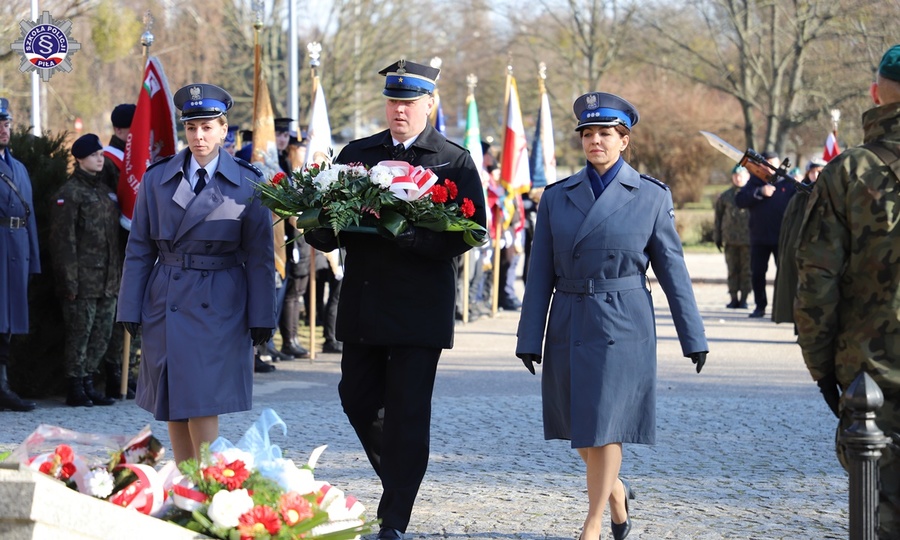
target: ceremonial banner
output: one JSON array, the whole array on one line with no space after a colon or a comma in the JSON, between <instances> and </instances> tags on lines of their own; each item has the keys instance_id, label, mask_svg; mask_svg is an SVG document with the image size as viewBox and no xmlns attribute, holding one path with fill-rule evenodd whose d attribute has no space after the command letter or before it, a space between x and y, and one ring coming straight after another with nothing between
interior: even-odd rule
<instances>
[{"instance_id":1,"label":"ceremonial banner","mask_svg":"<svg viewBox=\"0 0 900 540\"><path fill-rule=\"evenodd\" d=\"M480 170L483 168L483 157L484 153L482 149L481 142L480 126L477 106L475 98L473 94L469 94L466 99L467 107L466 130L463 145L469 152L473 159L477 168Z\"/></svg>"},{"instance_id":2,"label":"ceremonial banner","mask_svg":"<svg viewBox=\"0 0 900 540\"><path fill-rule=\"evenodd\" d=\"M549 100L541 80L541 102L532 149L530 164L532 184L533 188L543 187L555 183L557 179L555 153L555 148Z\"/></svg>"},{"instance_id":3,"label":"ceremonial banner","mask_svg":"<svg viewBox=\"0 0 900 540\"><path fill-rule=\"evenodd\" d=\"M117 193L121 213L120 221L124 229L130 230L136 196L143 175L149 165L158 160L177 153L174 108L171 93L160 62L156 57L150 57L147 63L129 134L126 141Z\"/></svg>"},{"instance_id":4,"label":"ceremonial banner","mask_svg":"<svg viewBox=\"0 0 900 540\"><path fill-rule=\"evenodd\" d=\"M312 108L310 112L310 117L308 131L308 147L305 161L307 165L313 163L321 163L328 159L329 154L332 150L333 143L332 136L325 98L318 76L314 80L316 89Z\"/></svg>"},{"instance_id":5,"label":"ceremonial banner","mask_svg":"<svg viewBox=\"0 0 900 540\"><path fill-rule=\"evenodd\" d=\"M518 194L527 193L531 186L527 144L515 78L508 74L507 83L507 103L506 126L503 147L500 178L504 188L512 194Z\"/></svg>"},{"instance_id":6,"label":"ceremonial banner","mask_svg":"<svg viewBox=\"0 0 900 540\"><path fill-rule=\"evenodd\" d=\"M824 149L823 153L823 157L824 161L828 162L839 154L841 150L839 148L835 133L833 132L828 135L826 140Z\"/></svg>"}]
</instances>

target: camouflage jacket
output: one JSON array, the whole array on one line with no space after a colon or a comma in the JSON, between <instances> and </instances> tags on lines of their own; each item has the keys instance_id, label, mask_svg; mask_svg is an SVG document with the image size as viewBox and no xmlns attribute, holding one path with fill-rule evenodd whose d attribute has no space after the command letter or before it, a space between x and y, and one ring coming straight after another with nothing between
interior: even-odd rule
<instances>
[{"instance_id":1,"label":"camouflage jacket","mask_svg":"<svg viewBox=\"0 0 900 540\"><path fill-rule=\"evenodd\" d=\"M714 213L715 211L713 238L716 244L740 246L750 245L749 222L749 209L738 207L735 202L735 196L740 188L733 186L719 195L714 205Z\"/></svg>"},{"instance_id":2,"label":"camouflage jacket","mask_svg":"<svg viewBox=\"0 0 900 540\"><path fill-rule=\"evenodd\" d=\"M900 248L900 179L874 152L862 147L854 147L840 154L824 168L807 204L797 241L798 287L794 313L802 354L812 377L817 380L833 372L845 389L862 369L866 369L880 386L888 400L895 399L900 389ZM880 141L900 151L900 102L867 110L863 116L865 143Z\"/></svg>"},{"instance_id":3,"label":"camouflage jacket","mask_svg":"<svg viewBox=\"0 0 900 540\"><path fill-rule=\"evenodd\" d=\"M118 292L122 257L120 253L118 207L109 188L101 179L100 175L91 175L77 167L71 177L54 195L51 210L50 252L56 279L57 290L62 297L73 294L80 298L95 298L116 296Z\"/></svg>"}]
</instances>

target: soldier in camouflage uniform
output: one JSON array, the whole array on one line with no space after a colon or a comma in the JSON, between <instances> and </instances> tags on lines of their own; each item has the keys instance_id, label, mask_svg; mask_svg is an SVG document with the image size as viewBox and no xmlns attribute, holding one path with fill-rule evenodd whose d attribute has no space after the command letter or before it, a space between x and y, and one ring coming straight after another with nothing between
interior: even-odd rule
<instances>
[{"instance_id":1,"label":"soldier in camouflage uniform","mask_svg":"<svg viewBox=\"0 0 900 540\"><path fill-rule=\"evenodd\" d=\"M879 427L887 434L900 432L900 221L898 214L900 207L900 131L900 44L885 52L871 93L876 106L863 114L865 145L847 150L827 164L810 196L796 246L799 282L794 313L800 344L806 364L832 411L846 422L849 414L842 410L840 395L862 370L866 370L883 390L885 403L875 416ZM900 538L900 449L889 445L880 460L879 538Z\"/></svg>"},{"instance_id":2,"label":"soldier in camouflage uniform","mask_svg":"<svg viewBox=\"0 0 900 540\"><path fill-rule=\"evenodd\" d=\"M749 171L738 164L732 171L732 187L720 194L714 205L715 214L713 235L715 244L719 251L724 251L728 274L727 283L731 301L725 306L732 309L739 308L747 309L747 297L751 289L750 258L749 209L739 208L735 202L735 195L749 180Z\"/></svg>"},{"instance_id":3,"label":"soldier in camouflage uniform","mask_svg":"<svg viewBox=\"0 0 900 540\"><path fill-rule=\"evenodd\" d=\"M50 251L56 278L57 290L62 299L63 316L66 329L65 368L68 381L67 406L111 405L114 400L95 390L93 378L99 371L100 362L106 350L115 318L116 301L121 273L121 260L119 237L119 210L109 186L103 182L100 174L104 161L102 145L95 134L87 134L76 140L71 149L77 163L73 174L54 196L55 202L51 211Z\"/></svg>"}]
</instances>

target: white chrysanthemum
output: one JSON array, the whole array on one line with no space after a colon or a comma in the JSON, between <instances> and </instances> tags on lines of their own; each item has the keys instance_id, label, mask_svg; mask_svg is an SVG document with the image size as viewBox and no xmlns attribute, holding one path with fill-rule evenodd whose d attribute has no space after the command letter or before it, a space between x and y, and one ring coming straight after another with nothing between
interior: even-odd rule
<instances>
[{"instance_id":1,"label":"white chrysanthemum","mask_svg":"<svg viewBox=\"0 0 900 540\"><path fill-rule=\"evenodd\" d=\"M114 487L114 478L106 469L98 468L89 471L84 477L85 484L87 485L90 495L101 499L105 499L111 495Z\"/></svg>"},{"instance_id":2,"label":"white chrysanthemum","mask_svg":"<svg viewBox=\"0 0 900 540\"><path fill-rule=\"evenodd\" d=\"M389 168L381 165L376 165L370 169L369 174L371 182L387 189L392 183L394 176Z\"/></svg>"},{"instance_id":3,"label":"white chrysanthemum","mask_svg":"<svg viewBox=\"0 0 900 540\"><path fill-rule=\"evenodd\" d=\"M323 191L329 189L333 183L337 181L339 177L340 169L336 167L323 170L314 178L314 182L318 190Z\"/></svg>"},{"instance_id":4,"label":"white chrysanthemum","mask_svg":"<svg viewBox=\"0 0 900 540\"><path fill-rule=\"evenodd\" d=\"M362 165L347 165L346 173L354 177L365 177L368 173L366 167Z\"/></svg>"},{"instance_id":5,"label":"white chrysanthemum","mask_svg":"<svg viewBox=\"0 0 900 540\"><path fill-rule=\"evenodd\" d=\"M229 491L223 490L216 493L213 497L208 509L208 515L215 525L226 528L235 528L239 523L239 518L245 513L251 510L254 505L253 501L246 489L238 489L233 491Z\"/></svg>"}]
</instances>

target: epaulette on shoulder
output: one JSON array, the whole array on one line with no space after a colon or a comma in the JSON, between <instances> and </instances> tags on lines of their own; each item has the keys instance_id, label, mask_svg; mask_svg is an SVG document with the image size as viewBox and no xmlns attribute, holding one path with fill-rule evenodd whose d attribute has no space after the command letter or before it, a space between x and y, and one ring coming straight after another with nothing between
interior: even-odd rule
<instances>
[{"instance_id":1,"label":"epaulette on shoulder","mask_svg":"<svg viewBox=\"0 0 900 540\"><path fill-rule=\"evenodd\" d=\"M651 176L642 173L640 176L643 179L651 182L666 190L670 189L665 183Z\"/></svg>"},{"instance_id":2,"label":"epaulette on shoulder","mask_svg":"<svg viewBox=\"0 0 900 540\"><path fill-rule=\"evenodd\" d=\"M147 167L146 171L150 171L151 169L156 167L167 162L172 159L176 155L173 155L160 159Z\"/></svg>"},{"instance_id":3,"label":"epaulette on shoulder","mask_svg":"<svg viewBox=\"0 0 900 540\"><path fill-rule=\"evenodd\" d=\"M563 182L569 178L566 178L559 181L547 185L543 188L545 192L550 189L554 187L563 183L565 183Z\"/></svg>"},{"instance_id":4,"label":"epaulette on shoulder","mask_svg":"<svg viewBox=\"0 0 900 540\"><path fill-rule=\"evenodd\" d=\"M241 158L235 157L234 159L238 164L255 172L260 177L264 176L262 172L258 167L247 161Z\"/></svg>"}]
</instances>

